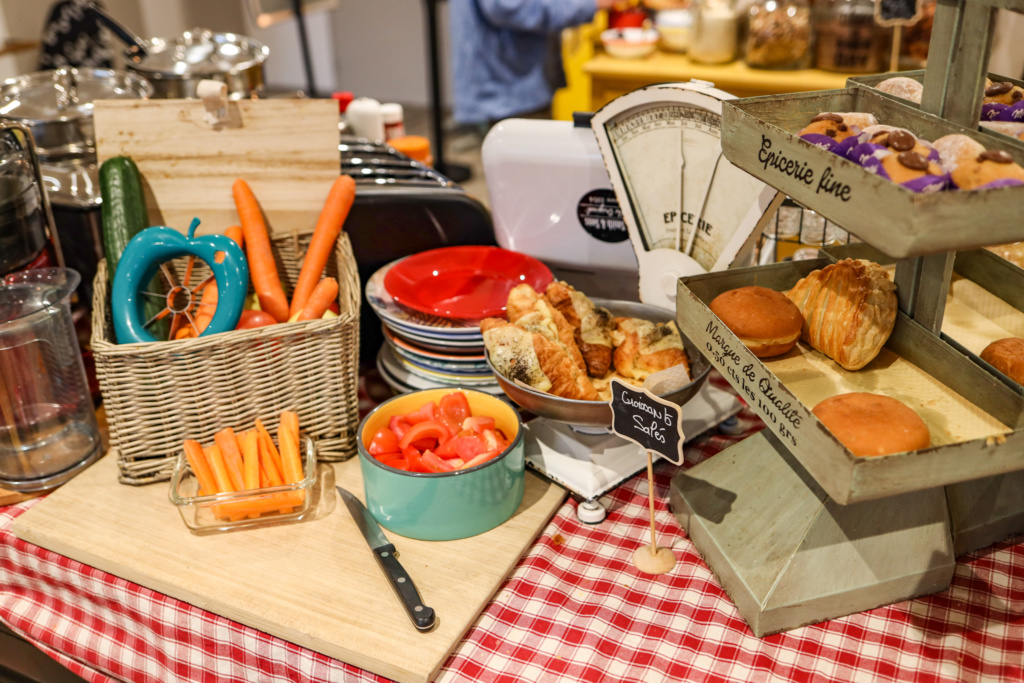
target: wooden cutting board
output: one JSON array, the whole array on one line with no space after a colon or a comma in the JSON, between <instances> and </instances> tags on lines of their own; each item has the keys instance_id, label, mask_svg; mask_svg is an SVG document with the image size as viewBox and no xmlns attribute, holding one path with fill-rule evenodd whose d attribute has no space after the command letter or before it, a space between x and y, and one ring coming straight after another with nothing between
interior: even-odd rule
<instances>
[{"instance_id":1,"label":"wooden cutting board","mask_svg":"<svg viewBox=\"0 0 1024 683\"><path fill-rule=\"evenodd\" d=\"M447 542L416 541L387 532L426 603L437 611L438 625L431 633L418 633L396 598L333 485L338 483L362 498L362 478L357 459L319 466L315 519L295 524L204 536L191 535L168 496L168 483L137 487L117 484L116 455L113 451L17 519L12 528L19 538L331 657L401 682L429 682L524 553L563 502L565 491L527 471L525 499L514 516L498 528L473 538Z\"/></svg>"}]
</instances>

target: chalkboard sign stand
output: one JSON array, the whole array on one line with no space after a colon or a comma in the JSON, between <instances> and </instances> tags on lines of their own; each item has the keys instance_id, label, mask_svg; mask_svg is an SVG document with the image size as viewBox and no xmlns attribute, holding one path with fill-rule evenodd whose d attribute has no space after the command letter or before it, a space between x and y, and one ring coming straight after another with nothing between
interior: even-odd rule
<instances>
[{"instance_id":1,"label":"chalkboard sign stand","mask_svg":"<svg viewBox=\"0 0 1024 683\"><path fill-rule=\"evenodd\" d=\"M635 567L645 574L658 575L667 573L676 565L676 557L670 548L657 546L655 524L655 510L654 495L655 487L653 475L653 460L652 451L647 450L648 497L649 499L651 540L649 545L642 546L633 553L632 560Z\"/></svg>"},{"instance_id":2,"label":"chalkboard sign stand","mask_svg":"<svg viewBox=\"0 0 1024 683\"><path fill-rule=\"evenodd\" d=\"M649 545L642 546L635 551L632 558L634 565L642 572L655 575L667 573L676 565L676 559L671 549L657 546L656 537L653 464L653 453L657 452L677 464L681 464L684 439L680 406L660 398L645 389L634 387L613 379L611 385L612 431L619 436L637 444L646 451L651 540Z\"/></svg>"},{"instance_id":3,"label":"chalkboard sign stand","mask_svg":"<svg viewBox=\"0 0 1024 683\"><path fill-rule=\"evenodd\" d=\"M920 19L923 9L921 0L881 0L875 3L875 22L882 26L893 28L893 36L889 70L894 72L899 70L899 57L901 46L902 26L914 23Z\"/></svg>"}]
</instances>

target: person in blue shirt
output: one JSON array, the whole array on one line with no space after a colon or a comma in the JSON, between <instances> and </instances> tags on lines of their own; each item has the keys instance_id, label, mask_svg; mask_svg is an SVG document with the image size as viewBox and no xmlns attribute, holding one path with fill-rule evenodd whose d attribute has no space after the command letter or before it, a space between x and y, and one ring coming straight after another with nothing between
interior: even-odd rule
<instances>
[{"instance_id":1,"label":"person in blue shirt","mask_svg":"<svg viewBox=\"0 0 1024 683\"><path fill-rule=\"evenodd\" d=\"M562 29L591 21L597 10L610 8L615 0L450 0L449 10L454 90L454 120L460 124L490 124L502 119L536 112L550 107L557 80L561 75L560 51L551 45Z\"/></svg>"}]
</instances>

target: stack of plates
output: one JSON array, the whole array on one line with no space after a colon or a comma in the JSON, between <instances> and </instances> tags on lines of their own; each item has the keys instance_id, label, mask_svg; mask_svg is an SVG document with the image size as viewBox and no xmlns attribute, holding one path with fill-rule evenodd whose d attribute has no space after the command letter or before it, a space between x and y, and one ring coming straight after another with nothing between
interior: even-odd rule
<instances>
[{"instance_id":1,"label":"stack of plates","mask_svg":"<svg viewBox=\"0 0 1024 683\"><path fill-rule=\"evenodd\" d=\"M487 316L503 317L509 289L523 281L542 291L553 277L547 267L531 257L495 247L468 246L437 249L395 261L378 270L368 281L365 292L368 303L383 323L385 342L378 354L377 366L381 375L396 392L452 386L466 386L500 396L502 392L486 363L479 321Z\"/></svg>"}]
</instances>

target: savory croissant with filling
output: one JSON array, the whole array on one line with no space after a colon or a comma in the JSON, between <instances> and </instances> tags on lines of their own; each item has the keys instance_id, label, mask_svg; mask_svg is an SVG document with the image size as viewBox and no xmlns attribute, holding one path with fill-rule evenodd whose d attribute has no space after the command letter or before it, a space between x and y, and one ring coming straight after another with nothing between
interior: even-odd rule
<instances>
[{"instance_id":1,"label":"savory croissant with filling","mask_svg":"<svg viewBox=\"0 0 1024 683\"><path fill-rule=\"evenodd\" d=\"M826 354L847 370L856 370L863 367L876 357L891 333L895 323L897 308L895 285L881 266L870 261L846 259L809 274L794 285L787 295L800 309L806 321L800 337L818 351Z\"/></svg>"},{"instance_id":2,"label":"savory croissant with filling","mask_svg":"<svg viewBox=\"0 0 1024 683\"><path fill-rule=\"evenodd\" d=\"M506 309L509 322L520 326L529 331L539 333L551 341L561 344L582 373L586 376L587 368L584 359L575 341L573 328L566 320L564 316L528 284L516 285L509 293Z\"/></svg>"},{"instance_id":3,"label":"savory croissant with filling","mask_svg":"<svg viewBox=\"0 0 1024 683\"><path fill-rule=\"evenodd\" d=\"M616 371L624 377L642 380L654 373L681 364L689 371L688 359L683 348L681 336L674 322L658 323L636 318L615 318L616 328L611 334L616 346L613 358Z\"/></svg>"},{"instance_id":4,"label":"savory croissant with filling","mask_svg":"<svg viewBox=\"0 0 1024 683\"><path fill-rule=\"evenodd\" d=\"M584 400L598 400L598 395L586 374L580 370L560 343L550 340L544 335L497 318L485 318L480 325L491 362L497 371L510 380L519 381L535 389L566 398Z\"/></svg>"},{"instance_id":5,"label":"savory croissant with filling","mask_svg":"<svg viewBox=\"0 0 1024 683\"><path fill-rule=\"evenodd\" d=\"M574 339L586 365L586 372L590 377L603 378L610 371L612 363L613 342L611 332L615 328L612 314L606 309L596 306L586 295L564 282L554 281L547 288L544 296L551 305L562 314L567 322L573 328Z\"/></svg>"}]
</instances>

